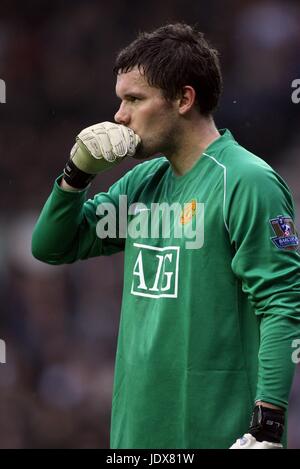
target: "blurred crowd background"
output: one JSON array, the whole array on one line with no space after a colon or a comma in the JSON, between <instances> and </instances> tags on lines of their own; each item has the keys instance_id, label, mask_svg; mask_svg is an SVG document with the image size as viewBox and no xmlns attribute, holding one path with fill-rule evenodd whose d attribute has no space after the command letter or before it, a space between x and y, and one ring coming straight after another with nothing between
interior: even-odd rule
<instances>
[{"instance_id":1,"label":"blurred crowd background","mask_svg":"<svg viewBox=\"0 0 300 469\"><path fill-rule=\"evenodd\" d=\"M76 135L81 129L96 122L112 120L118 104L114 92L115 80L111 71L116 53L136 36L140 30L150 30L169 21L184 21L197 24L220 52L224 76L224 92L216 117L218 128L229 127L238 141L269 162L286 180L294 194L299 229L300 203L300 105L292 102L292 81L300 76L300 2L265 0L236 0L220 1L169 0L148 2L119 0L20 1L0 0L0 78L6 81L6 103L0 105L0 338L6 341L7 364L0 364L0 448L108 448L112 381L122 287L123 257L93 259L72 265L55 267L45 265L31 258L30 245L32 228L57 176L61 173ZM290 399L289 448L300 448L300 370L298 365ZM133 165L133 161L126 162L94 181L90 195L106 189Z\"/></svg>"}]
</instances>

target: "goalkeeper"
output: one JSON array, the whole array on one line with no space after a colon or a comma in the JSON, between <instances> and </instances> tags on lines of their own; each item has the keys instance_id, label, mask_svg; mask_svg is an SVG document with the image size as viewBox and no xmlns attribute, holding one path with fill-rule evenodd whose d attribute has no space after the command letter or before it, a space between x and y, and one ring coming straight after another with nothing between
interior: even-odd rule
<instances>
[{"instance_id":1,"label":"goalkeeper","mask_svg":"<svg viewBox=\"0 0 300 469\"><path fill-rule=\"evenodd\" d=\"M268 164L239 145L229 130L217 130L212 116L221 94L222 80L217 52L208 44L201 32L186 24L169 24L150 33L143 33L119 54L116 60L116 91L121 103L114 122L96 123L79 133L63 174L59 176L37 222L32 239L33 255L44 262L58 264L125 251L125 273L112 405L111 448L192 448L279 449L286 444L287 407L295 366L292 358L295 339L300 339L300 280L298 238L295 230L293 201L287 185ZM127 197L128 206L143 204L144 212L137 210L124 215L130 221L137 217L146 224L152 203L185 204L194 208L176 217L168 237L151 237L141 233L138 240L129 234L121 237L120 226L116 225L116 234L100 238L96 226L104 217L101 207L112 203L119 215L119 198L122 194ZM85 198L90 182L96 175L119 164L126 156L143 159L156 155L154 159L138 164L107 191L99 193L92 200ZM175 237L175 224L194 224L196 207L204 203L204 244L196 249L187 249L185 237ZM153 221L161 228L164 218L163 213Z\"/></svg>"}]
</instances>

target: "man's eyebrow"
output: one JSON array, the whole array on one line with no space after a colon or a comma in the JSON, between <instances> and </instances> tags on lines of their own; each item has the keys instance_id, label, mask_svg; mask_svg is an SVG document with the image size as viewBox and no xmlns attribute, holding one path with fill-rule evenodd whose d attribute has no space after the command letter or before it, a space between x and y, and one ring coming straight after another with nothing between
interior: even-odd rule
<instances>
[{"instance_id":1,"label":"man's eyebrow","mask_svg":"<svg viewBox=\"0 0 300 469\"><path fill-rule=\"evenodd\" d=\"M141 98L145 97L145 94L140 92L136 92L132 91L133 92L128 92L123 95L123 98L121 98L121 96L120 95L116 93L116 94L119 99L125 99L134 97Z\"/></svg>"}]
</instances>

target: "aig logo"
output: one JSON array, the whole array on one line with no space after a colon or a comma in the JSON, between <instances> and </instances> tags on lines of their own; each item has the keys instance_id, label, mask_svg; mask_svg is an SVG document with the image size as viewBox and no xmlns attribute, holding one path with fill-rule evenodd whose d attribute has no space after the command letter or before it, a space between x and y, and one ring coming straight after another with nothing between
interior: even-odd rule
<instances>
[{"instance_id":1,"label":"aig logo","mask_svg":"<svg viewBox=\"0 0 300 469\"><path fill-rule=\"evenodd\" d=\"M133 269L131 293L134 295L155 298L160 298L165 297L172 298L176 298L178 294L178 281L179 259L180 246L170 246L162 248L135 243L134 245L137 249L137 255Z\"/></svg>"}]
</instances>

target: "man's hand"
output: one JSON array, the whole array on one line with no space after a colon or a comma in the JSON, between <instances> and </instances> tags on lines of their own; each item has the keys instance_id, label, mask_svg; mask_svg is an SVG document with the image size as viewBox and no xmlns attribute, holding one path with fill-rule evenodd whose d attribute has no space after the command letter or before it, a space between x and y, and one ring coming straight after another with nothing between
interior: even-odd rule
<instances>
[{"instance_id":1,"label":"man's hand","mask_svg":"<svg viewBox=\"0 0 300 469\"><path fill-rule=\"evenodd\" d=\"M244 434L242 438L237 439L235 443L229 448L232 449L283 449L283 448L282 444L265 441L257 441L256 438L251 435L252 434L246 433L248 434Z\"/></svg>"},{"instance_id":2,"label":"man's hand","mask_svg":"<svg viewBox=\"0 0 300 469\"><path fill-rule=\"evenodd\" d=\"M64 170L64 179L70 186L80 189L86 187L96 174L105 170L120 162L126 156L134 156L137 146L140 142L140 137L131 129L125 126L108 122L103 122L88 127L81 131L76 138L76 142L71 151L70 158Z\"/></svg>"},{"instance_id":3,"label":"man's hand","mask_svg":"<svg viewBox=\"0 0 300 469\"><path fill-rule=\"evenodd\" d=\"M283 434L285 417L283 409L266 407L262 405L256 405L253 412L248 433L245 434L234 443L229 449L282 449L281 439Z\"/></svg>"}]
</instances>

